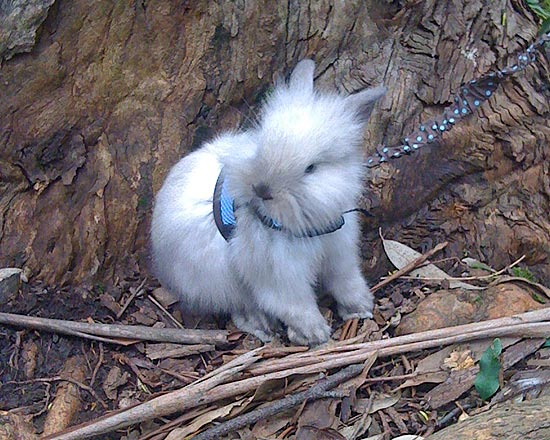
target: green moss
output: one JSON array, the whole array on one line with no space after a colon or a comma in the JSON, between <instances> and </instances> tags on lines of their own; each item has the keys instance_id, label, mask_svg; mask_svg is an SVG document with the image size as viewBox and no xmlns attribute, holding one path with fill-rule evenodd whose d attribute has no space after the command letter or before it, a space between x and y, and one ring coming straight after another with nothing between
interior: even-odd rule
<instances>
[{"instance_id":1,"label":"green moss","mask_svg":"<svg viewBox=\"0 0 550 440\"><path fill-rule=\"evenodd\" d=\"M138 200L138 207L139 209L143 209L147 207L149 202L149 201L147 197L140 197Z\"/></svg>"},{"instance_id":2,"label":"green moss","mask_svg":"<svg viewBox=\"0 0 550 440\"><path fill-rule=\"evenodd\" d=\"M550 0L526 0L527 6L536 14L538 18L542 21L540 31L542 33L547 33L550 29Z\"/></svg>"},{"instance_id":3,"label":"green moss","mask_svg":"<svg viewBox=\"0 0 550 440\"><path fill-rule=\"evenodd\" d=\"M511 269L512 274L516 277L525 279L532 282L536 282L536 278L528 268L515 267Z\"/></svg>"}]
</instances>

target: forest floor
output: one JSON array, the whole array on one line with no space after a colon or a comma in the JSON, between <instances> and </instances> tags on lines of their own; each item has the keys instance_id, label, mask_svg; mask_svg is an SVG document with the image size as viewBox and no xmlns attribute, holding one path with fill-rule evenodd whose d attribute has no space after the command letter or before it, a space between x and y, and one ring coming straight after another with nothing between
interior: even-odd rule
<instances>
[{"instance_id":1,"label":"forest floor","mask_svg":"<svg viewBox=\"0 0 550 440\"><path fill-rule=\"evenodd\" d=\"M92 424L99 417L149 401L179 389L184 390L173 398L183 406L179 411L162 410L153 419L102 432L94 438L113 439L156 439L189 438L220 423L233 431L229 434L204 433L202 438L253 439L392 439L407 435L426 436L488 407L491 395L484 402L474 386L479 370L479 359L495 347L495 335L503 352L495 352L497 389L492 403L509 399L519 377L548 377L550 369L550 349L546 338L537 333L511 331L511 322L499 318L534 310L549 319L550 312L544 308L550 291L530 278L527 270L507 267L501 274L477 265L445 261L438 264L450 273L470 276L456 289L454 278L430 282L402 277L376 289L376 303L373 320L343 322L336 317L329 299L322 301L321 310L334 327L333 341L320 348L293 347L283 339L266 345L234 328L230 321L214 320L206 321L183 315L169 294L149 279L128 279L109 286L50 288L33 281L23 284L2 306L1 312L28 316L94 323L141 325L158 329L174 327L174 319L188 328L222 329L217 342L205 341L186 345L116 337L96 340L14 325L0 326L0 438L34 438L43 433L59 439L54 433L75 424ZM236 372L203 389L194 399L187 399L184 391L200 378L218 377L236 364ZM477 334L467 338L469 326L453 335L449 328L477 321ZM323 374L333 377L340 371L350 375L324 387ZM226 421L241 417L245 426L231 427ZM536 395L546 392L541 385L549 382L548 378L537 382ZM252 352L255 357L249 362L238 363ZM223 384L233 384L237 391L227 391ZM360 369L351 372L349 365L360 364ZM421 333L440 328L441 334ZM427 335L414 342L415 335ZM318 393L306 390L322 387Z\"/></svg>"}]
</instances>

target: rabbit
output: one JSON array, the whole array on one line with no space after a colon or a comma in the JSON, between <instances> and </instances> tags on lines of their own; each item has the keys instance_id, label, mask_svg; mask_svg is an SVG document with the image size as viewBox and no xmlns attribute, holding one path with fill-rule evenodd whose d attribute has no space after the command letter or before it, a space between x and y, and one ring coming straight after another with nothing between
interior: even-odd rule
<instances>
[{"instance_id":1,"label":"rabbit","mask_svg":"<svg viewBox=\"0 0 550 440\"><path fill-rule=\"evenodd\" d=\"M154 267L160 283L178 294L185 306L200 314L230 314L235 325L265 342L272 338L279 322L286 326L288 339L294 344L317 345L328 341L332 330L320 312L316 300L315 288L319 283L334 296L339 314L343 319L372 317L373 297L361 272L358 245L360 227L356 212L346 212L354 207L361 193L363 172L362 131L376 101L386 93L382 86L345 96L314 91L314 61L305 59L297 64L288 81L277 85L267 99L255 125L245 131L224 133L180 160L170 171L157 195L152 217L151 238ZM222 191L229 196L232 221L229 237L224 238L214 217L218 187L223 175Z\"/></svg>"}]
</instances>

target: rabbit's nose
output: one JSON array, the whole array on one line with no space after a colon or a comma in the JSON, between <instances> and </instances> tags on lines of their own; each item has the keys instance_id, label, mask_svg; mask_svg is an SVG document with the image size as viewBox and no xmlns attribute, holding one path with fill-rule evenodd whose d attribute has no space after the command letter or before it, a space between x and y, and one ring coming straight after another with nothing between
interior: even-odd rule
<instances>
[{"instance_id":1,"label":"rabbit's nose","mask_svg":"<svg viewBox=\"0 0 550 440\"><path fill-rule=\"evenodd\" d=\"M259 183L261 184L253 185L253 187L254 191L258 197L262 198L264 200L271 200L273 199L270 187L267 184L263 183Z\"/></svg>"}]
</instances>

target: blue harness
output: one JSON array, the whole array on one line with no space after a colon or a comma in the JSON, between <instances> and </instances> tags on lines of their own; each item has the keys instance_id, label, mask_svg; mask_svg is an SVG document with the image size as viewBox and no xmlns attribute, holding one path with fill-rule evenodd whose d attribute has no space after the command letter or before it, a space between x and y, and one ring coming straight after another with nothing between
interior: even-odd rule
<instances>
[{"instance_id":1,"label":"blue harness","mask_svg":"<svg viewBox=\"0 0 550 440\"><path fill-rule=\"evenodd\" d=\"M213 214L216 225L220 233L226 241L230 240L237 223L235 215L235 202L228 190L223 170L223 168L218 177L215 187L213 197ZM334 232L342 228L345 223L343 215L323 229L310 229L300 234L296 234L291 232L277 221L269 217L262 214L257 210L254 212L263 225L270 229L286 232L297 238L309 238L327 234ZM359 209L353 209L344 213L354 211L363 211Z\"/></svg>"}]
</instances>

